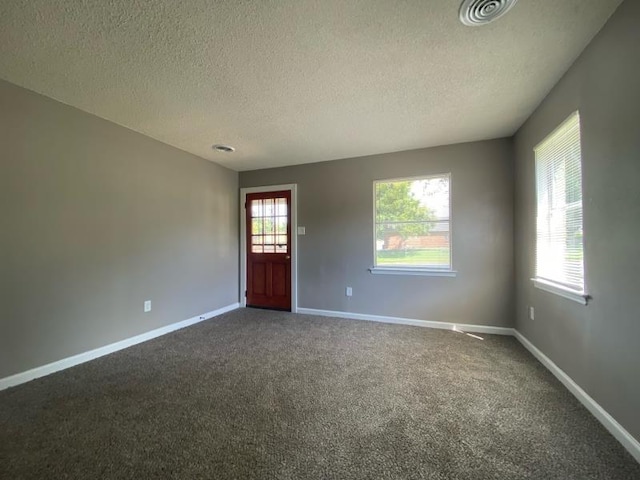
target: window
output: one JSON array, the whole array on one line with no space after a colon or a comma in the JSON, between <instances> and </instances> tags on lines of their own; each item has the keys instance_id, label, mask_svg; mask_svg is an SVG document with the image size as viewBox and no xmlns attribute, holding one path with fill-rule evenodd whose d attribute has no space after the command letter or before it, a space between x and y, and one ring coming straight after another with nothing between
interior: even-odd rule
<instances>
[{"instance_id":1,"label":"window","mask_svg":"<svg viewBox=\"0 0 640 480\"><path fill-rule=\"evenodd\" d=\"M250 223L251 253L288 253L288 206L287 202L288 198L280 198L276 196L279 192L274 193L268 192L269 198L258 198L250 200ZM265 194L252 194L255 196L265 196Z\"/></svg>"},{"instance_id":2,"label":"window","mask_svg":"<svg viewBox=\"0 0 640 480\"><path fill-rule=\"evenodd\" d=\"M442 274L451 273L450 198L450 174L406 179L375 181L374 186L375 207L374 212L374 240L375 264L372 273L387 273Z\"/></svg>"},{"instance_id":3,"label":"window","mask_svg":"<svg viewBox=\"0 0 640 480\"><path fill-rule=\"evenodd\" d=\"M583 248L583 224L580 120L578 111L572 115L535 148L537 207L536 269L534 282L536 286L581 302L586 303L584 279Z\"/></svg>"}]
</instances>

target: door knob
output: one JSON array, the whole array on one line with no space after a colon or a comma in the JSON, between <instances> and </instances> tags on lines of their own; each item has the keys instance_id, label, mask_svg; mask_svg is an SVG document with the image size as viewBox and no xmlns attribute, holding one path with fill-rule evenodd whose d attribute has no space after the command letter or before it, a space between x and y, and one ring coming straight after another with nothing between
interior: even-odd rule
<instances>
[{"instance_id":1,"label":"door knob","mask_svg":"<svg viewBox=\"0 0 640 480\"><path fill-rule=\"evenodd\" d=\"M290 255L286 255L285 258L286 260L290 260L291 258L291 256Z\"/></svg>"}]
</instances>

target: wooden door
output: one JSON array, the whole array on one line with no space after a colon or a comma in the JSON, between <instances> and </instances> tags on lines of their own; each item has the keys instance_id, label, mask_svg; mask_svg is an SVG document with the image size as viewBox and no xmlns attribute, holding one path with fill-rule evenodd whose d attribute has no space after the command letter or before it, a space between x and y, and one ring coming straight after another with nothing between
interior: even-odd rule
<instances>
[{"instance_id":1,"label":"wooden door","mask_svg":"<svg viewBox=\"0 0 640 480\"><path fill-rule=\"evenodd\" d=\"M247 306L252 307L275 309L291 311L291 191L285 191L247 194L246 201L247 286L246 299Z\"/></svg>"}]
</instances>

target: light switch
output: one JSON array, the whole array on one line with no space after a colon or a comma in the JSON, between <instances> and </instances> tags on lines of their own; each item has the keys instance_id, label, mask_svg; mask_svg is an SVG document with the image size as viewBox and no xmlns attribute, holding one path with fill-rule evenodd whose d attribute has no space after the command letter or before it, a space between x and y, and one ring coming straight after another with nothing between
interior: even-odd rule
<instances>
[{"instance_id":1,"label":"light switch","mask_svg":"<svg viewBox=\"0 0 640 480\"><path fill-rule=\"evenodd\" d=\"M306 227L302 226L299 226L298 225L297 230L298 235L305 235L306 233Z\"/></svg>"}]
</instances>

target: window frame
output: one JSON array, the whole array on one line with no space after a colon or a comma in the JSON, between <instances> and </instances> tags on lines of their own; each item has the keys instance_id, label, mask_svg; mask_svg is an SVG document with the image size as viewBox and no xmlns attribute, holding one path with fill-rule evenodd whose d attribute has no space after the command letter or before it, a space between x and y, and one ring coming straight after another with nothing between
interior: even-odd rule
<instances>
[{"instance_id":1,"label":"window frame","mask_svg":"<svg viewBox=\"0 0 640 480\"><path fill-rule=\"evenodd\" d=\"M453 196L452 189L452 172L433 174L405 177L389 178L374 180L372 186L372 198L373 202L372 215L373 222L372 231L373 235L372 240L373 266L368 269L371 274L394 275L427 276L440 277L456 277L457 271L453 269L454 262L453 239L453 224L452 220L453 216L452 200ZM448 218L449 226L449 254L450 260L448 268L436 268L425 266L383 266L377 265L377 246L376 242L377 234L376 230L377 224L376 189L377 185L381 183L387 183L407 181L423 180L448 177L449 185L449 214Z\"/></svg>"},{"instance_id":2,"label":"window frame","mask_svg":"<svg viewBox=\"0 0 640 480\"><path fill-rule=\"evenodd\" d=\"M582 125L580 111L574 111L560 123L533 148L534 162L535 204L536 209L534 218L535 222L534 232L535 236L534 260L533 265L534 274L531 280L535 287L542 290L576 302L586 306L591 297L587 294L587 279L584 254L585 239L584 220L584 202L583 173L582 136ZM539 248L538 243L538 221L540 205L540 201L538 187L538 149L550 140L570 122L577 118L577 124L578 122L580 155L580 190L581 196L580 200L582 213L582 249L583 253L582 264L583 271L582 278L582 290L576 289L560 281L538 276L538 252Z\"/></svg>"}]
</instances>

